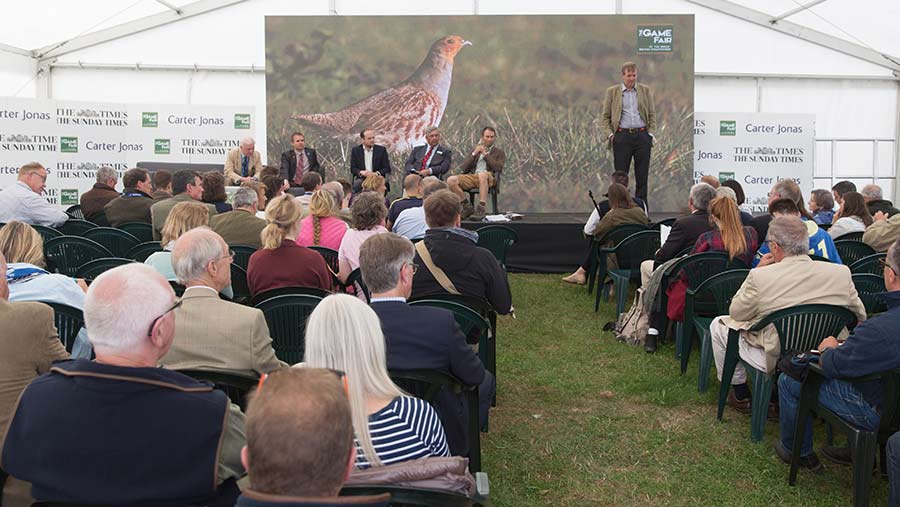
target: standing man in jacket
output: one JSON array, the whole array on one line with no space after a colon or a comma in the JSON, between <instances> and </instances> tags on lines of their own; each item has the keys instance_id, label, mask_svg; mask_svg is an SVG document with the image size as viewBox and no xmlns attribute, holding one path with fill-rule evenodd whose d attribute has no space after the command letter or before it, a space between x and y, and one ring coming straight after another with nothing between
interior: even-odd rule
<instances>
[{"instance_id":1,"label":"standing man in jacket","mask_svg":"<svg viewBox=\"0 0 900 507\"><path fill-rule=\"evenodd\" d=\"M628 173L633 158L634 161L636 187L635 195L646 202L648 194L648 174L656 122L652 92L649 86L637 83L637 65L633 62L625 62L622 67L622 82L609 87L606 91L602 115L601 128L608 142L608 148L613 151L615 170Z\"/></svg>"}]
</instances>

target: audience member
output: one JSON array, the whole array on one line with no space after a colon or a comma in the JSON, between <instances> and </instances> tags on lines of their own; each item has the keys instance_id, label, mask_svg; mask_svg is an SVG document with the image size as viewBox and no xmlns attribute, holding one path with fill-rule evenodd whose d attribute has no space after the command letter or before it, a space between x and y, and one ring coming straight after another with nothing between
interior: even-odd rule
<instances>
[{"instance_id":1,"label":"audience member","mask_svg":"<svg viewBox=\"0 0 900 507\"><path fill-rule=\"evenodd\" d=\"M146 258L144 263L151 266L168 280L174 282L177 278L171 260L171 252L177 239L189 230L210 224L206 206L197 202L182 202L173 207L166 220L162 233L161 244L164 250L160 252L155 252Z\"/></svg>"},{"instance_id":2,"label":"audience member","mask_svg":"<svg viewBox=\"0 0 900 507\"><path fill-rule=\"evenodd\" d=\"M350 202L352 198L354 192L352 186L350 182L343 178L340 178L336 180L342 186L343 192L344 197L341 203L341 210L349 215Z\"/></svg>"},{"instance_id":3,"label":"audience member","mask_svg":"<svg viewBox=\"0 0 900 507\"><path fill-rule=\"evenodd\" d=\"M231 266L233 255L222 238L206 227L200 227L184 233L175 243L172 253L172 263L178 282L186 287L179 306L175 311L175 329L174 338L168 352L160 360L160 365L173 370L211 370L255 376L287 366L276 358L264 314L258 309L220 299L219 293L231 284Z\"/></svg>"},{"instance_id":4,"label":"audience member","mask_svg":"<svg viewBox=\"0 0 900 507\"><path fill-rule=\"evenodd\" d=\"M873 218L873 222L871 226L867 227L863 235L863 241L870 246L877 252L886 252L890 245L900 237L900 214L894 215L889 218L882 212L876 212Z\"/></svg>"},{"instance_id":5,"label":"audience member","mask_svg":"<svg viewBox=\"0 0 900 507\"><path fill-rule=\"evenodd\" d=\"M511 294L506 272L488 250L477 246L478 234L460 227L460 209L458 196L449 190L440 190L426 197L423 207L428 227L424 240L416 247L415 264L424 267L415 273L412 292L413 299L426 295L450 293L476 297L487 300L498 314L509 314L512 310Z\"/></svg>"},{"instance_id":6,"label":"audience member","mask_svg":"<svg viewBox=\"0 0 900 507\"><path fill-rule=\"evenodd\" d=\"M227 196L225 188L225 180L223 174L217 171L209 171L202 174L202 179L203 189L201 197L201 201L205 203L212 204L215 208L217 213L224 213L232 210L232 205L227 203Z\"/></svg>"},{"instance_id":7,"label":"audience member","mask_svg":"<svg viewBox=\"0 0 900 507\"><path fill-rule=\"evenodd\" d=\"M618 183L611 183L607 191L607 205L609 209L589 233L586 228L584 232L598 239L614 228L623 225L635 224L644 226L648 225L649 220L643 209L635 203L626 187ZM566 282L581 285L585 284L587 280L587 274L591 260L595 254L593 241L587 257L580 267L572 274L562 279ZM608 260L611 270L616 268L614 256L610 256ZM603 246L610 246L608 242Z\"/></svg>"},{"instance_id":8,"label":"audience member","mask_svg":"<svg viewBox=\"0 0 900 507\"><path fill-rule=\"evenodd\" d=\"M232 205L234 210L213 216L209 223L210 228L224 239L228 245L240 245L249 246L257 249L262 246L260 235L266 224L264 220L257 217L258 195L254 189L247 187L239 187L234 195Z\"/></svg>"},{"instance_id":9,"label":"audience member","mask_svg":"<svg viewBox=\"0 0 900 507\"><path fill-rule=\"evenodd\" d=\"M722 185L716 189L716 198L722 197L726 197L732 200L737 207L737 193L729 186ZM746 226L752 226L753 215L743 211L742 212L738 206L738 211L741 225Z\"/></svg>"},{"instance_id":10,"label":"audience member","mask_svg":"<svg viewBox=\"0 0 900 507\"><path fill-rule=\"evenodd\" d=\"M388 208L388 215L386 223L386 228L391 229L393 224L397 219L402 211L410 208L421 207L423 202L422 191L423 179L415 174L410 174L405 177L403 184L404 188L404 193L403 197L397 199L392 202Z\"/></svg>"},{"instance_id":11,"label":"audience member","mask_svg":"<svg viewBox=\"0 0 900 507\"><path fill-rule=\"evenodd\" d=\"M860 322L866 319L866 311L858 296L848 268L839 264L812 261L807 254L809 248L808 225L795 216L776 216L769 225L768 240L772 250L763 256L758 268L751 271L730 304L729 315L716 317L710 325L713 353L719 378L721 380L729 329L741 330L739 353L742 360L759 370L773 372L780 353L780 339L773 326L754 332L747 331L767 315L778 310L806 304L826 304L846 307L855 313ZM728 405L747 414L750 410L750 396L744 368L739 362L731 379L732 389L727 398Z\"/></svg>"},{"instance_id":12,"label":"audience member","mask_svg":"<svg viewBox=\"0 0 900 507\"><path fill-rule=\"evenodd\" d=\"M340 246L342 239L348 228L346 223L335 215L336 206L332 193L326 190L324 186L321 190L315 191L311 197L309 205L309 214L301 220L300 232L296 239L297 243L302 246L322 246L337 251Z\"/></svg>"},{"instance_id":13,"label":"audience member","mask_svg":"<svg viewBox=\"0 0 900 507\"><path fill-rule=\"evenodd\" d=\"M249 405L246 417L247 443L241 454L242 463L248 472L250 487L243 490L237 502L236 507L283 507L293 505L380 507L387 507L390 495L337 497L355 459L353 428L350 404L340 378L331 371L311 368L296 368L271 373L256 391Z\"/></svg>"},{"instance_id":14,"label":"audience member","mask_svg":"<svg viewBox=\"0 0 900 507\"><path fill-rule=\"evenodd\" d=\"M813 220L819 225L832 224L834 217L834 198L832 192L824 189L817 189L810 192L809 209L813 216Z\"/></svg>"},{"instance_id":15,"label":"audience member","mask_svg":"<svg viewBox=\"0 0 900 507\"><path fill-rule=\"evenodd\" d=\"M285 193L289 188L288 182L277 175L265 175L260 178L260 183L263 185L265 194L265 200L269 201Z\"/></svg>"},{"instance_id":16,"label":"audience member","mask_svg":"<svg viewBox=\"0 0 900 507\"><path fill-rule=\"evenodd\" d=\"M94 280L85 300L84 316L96 354L96 361L74 360L54 364L49 372L35 379L23 392L8 429L2 453L2 468L12 476L32 483L32 494L37 501L84 505L171 505L234 501L238 493L235 480L244 474L239 452L244 443L244 417L221 391L176 372L157 368L158 360L165 355L173 339L175 295L161 275L141 264L130 264L107 271Z\"/></svg>"},{"instance_id":17,"label":"audience member","mask_svg":"<svg viewBox=\"0 0 900 507\"><path fill-rule=\"evenodd\" d=\"M104 210L110 226L117 227L122 224L134 222L151 223L151 215L150 208L155 202L152 196L152 187L150 175L145 169L134 168L126 171L123 177L124 190L121 196L114 199L105 205Z\"/></svg>"},{"instance_id":18,"label":"audience member","mask_svg":"<svg viewBox=\"0 0 900 507\"><path fill-rule=\"evenodd\" d=\"M152 181L153 185L153 192L152 197L156 200L166 199L172 197L172 173L165 170L158 170L153 173Z\"/></svg>"},{"instance_id":19,"label":"audience member","mask_svg":"<svg viewBox=\"0 0 900 507\"><path fill-rule=\"evenodd\" d=\"M386 197L387 187L385 178L378 173L372 173L363 180L361 190L355 197L365 192L374 192L381 196L382 196L386 210L390 204L390 203ZM352 206L352 201L351 202L351 208Z\"/></svg>"},{"instance_id":20,"label":"audience member","mask_svg":"<svg viewBox=\"0 0 900 507\"><path fill-rule=\"evenodd\" d=\"M839 206L842 202L843 196L846 192L857 191L856 185L849 181L844 180L839 182L832 187L832 191L835 203L836 202Z\"/></svg>"},{"instance_id":21,"label":"audience member","mask_svg":"<svg viewBox=\"0 0 900 507\"><path fill-rule=\"evenodd\" d=\"M231 150L227 156L224 167L224 178L229 184L238 185L245 181L253 179L263 168L260 155L255 149L255 139L248 137L241 140L238 148Z\"/></svg>"},{"instance_id":22,"label":"audience member","mask_svg":"<svg viewBox=\"0 0 900 507\"><path fill-rule=\"evenodd\" d=\"M118 181L118 175L114 168L104 166L99 168L96 172L96 182L90 190L81 195L80 201L81 209L86 220L93 220L100 213L104 211L104 207L111 201L121 196L115 188Z\"/></svg>"},{"instance_id":23,"label":"audience member","mask_svg":"<svg viewBox=\"0 0 900 507\"><path fill-rule=\"evenodd\" d=\"M883 268L886 293L880 294L887 304L888 310L856 326L845 342L839 342L833 335L826 338L816 347L820 354L819 363L826 378L818 391L818 403L855 427L864 431L877 432L880 420L883 390L881 381L851 383L838 378L863 377L872 374L900 368L900 356L886 351L897 351L900 341L895 326L900 324L900 241L895 241L889 249ZM801 388L801 382L782 374L778 380L781 440L775 444L776 453L782 461L789 463L794 443L794 434ZM812 419L808 418L800 453L802 466L813 470L821 467L813 449ZM826 446L821 449L827 458L840 463L850 463L849 449ZM849 192L844 194L844 205L847 205ZM891 490L895 489L897 484L891 483ZM864 310L860 322L866 316Z\"/></svg>"},{"instance_id":24,"label":"audience member","mask_svg":"<svg viewBox=\"0 0 900 507\"><path fill-rule=\"evenodd\" d=\"M424 237L428 227L426 223L424 207L419 206L404 210L398 216L396 221L392 223L392 231L413 241L420 240ZM444 182L433 176L429 176L422 179L423 197L423 202L429 196L438 191L448 189L448 185Z\"/></svg>"},{"instance_id":25,"label":"audience member","mask_svg":"<svg viewBox=\"0 0 900 507\"><path fill-rule=\"evenodd\" d=\"M62 345L54 325L54 311L46 305L33 302L9 302L9 290L5 275L0 280L0 322L7 323L0 339L0 371L4 372L0 390L0 444L4 440L6 430L20 394L35 377L48 372L54 361L68 359L69 356ZM29 485L13 478L8 478L4 487L0 485L0 496L7 505L31 505L32 501L29 492ZM2 253L0 253L0 272L6 273L7 265Z\"/></svg>"},{"instance_id":26,"label":"audience member","mask_svg":"<svg viewBox=\"0 0 900 507\"><path fill-rule=\"evenodd\" d=\"M729 198L719 196L709 204L709 217L714 229L699 235L690 254L709 252L723 252L728 254L729 262L737 261L748 268L758 247L756 231L752 226L743 226L736 203ZM685 297L688 287L686 274L682 271L676 280L667 287L667 306L666 310L668 318L674 321L684 322ZM657 329L661 329L661 318L653 312L651 316L651 326ZM645 346L645 350L655 349L656 336L648 337Z\"/></svg>"},{"instance_id":27,"label":"audience member","mask_svg":"<svg viewBox=\"0 0 900 507\"><path fill-rule=\"evenodd\" d=\"M346 223L348 227L352 225L352 217L349 211L349 206L346 210L344 207L345 201L349 201L349 199L345 197L344 186L339 181L333 181L323 184L322 189L327 191L332 194L334 205L333 215Z\"/></svg>"},{"instance_id":28,"label":"audience member","mask_svg":"<svg viewBox=\"0 0 900 507\"><path fill-rule=\"evenodd\" d=\"M153 238L157 240L161 239L161 231L169 214L176 205L183 202L200 202L203 191L202 179L198 172L190 170L183 170L175 173L172 179L173 197L154 203L151 208L151 218L153 230ZM216 214L216 208L210 204L201 203L207 211L209 219Z\"/></svg>"},{"instance_id":29,"label":"audience member","mask_svg":"<svg viewBox=\"0 0 900 507\"><path fill-rule=\"evenodd\" d=\"M278 166L263 165L263 167L257 175L258 179L261 181L265 176L269 175L276 176L280 176L280 170Z\"/></svg>"},{"instance_id":30,"label":"audience member","mask_svg":"<svg viewBox=\"0 0 900 507\"><path fill-rule=\"evenodd\" d=\"M283 195L272 201L266 209L266 225L261 234L262 248L251 255L247 272L248 284L252 295L281 287L302 286L333 290L333 276L322 256L318 253L300 245L295 241L301 226L301 217L300 206L291 195Z\"/></svg>"},{"instance_id":31,"label":"audience member","mask_svg":"<svg viewBox=\"0 0 900 507\"><path fill-rule=\"evenodd\" d=\"M13 302L24 301L36 301L63 304L80 310L84 308L85 293L87 286L83 280L77 280L61 274L51 273L46 269L42 237L34 228L22 222L12 221L0 228L0 252L8 262L4 277L8 284L8 300ZM74 342L72 352L74 358L90 358L91 348L86 330L82 329ZM14 326L6 325L10 329Z\"/></svg>"},{"instance_id":32,"label":"audience member","mask_svg":"<svg viewBox=\"0 0 900 507\"><path fill-rule=\"evenodd\" d=\"M799 217L807 229L809 240L809 254L817 255L838 264L843 264L830 235L813 221L802 217L795 203L789 199L777 199L770 202L769 213L771 217L785 216L790 217ZM763 257L770 251L769 242L763 241L756 255L751 263L751 267L757 267Z\"/></svg>"},{"instance_id":33,"label":"audience member","mask_svg":"<svg viewBox=\"0 0 900 507\"><path fill-rule=\"evenodd\" d=\"M716 176L710 175L705 175L700 178L699 182L705 183L709 185L715 189L718 189L721 185L720 181Z\"/></svg>"},{"instance_id":34,"label":"audience member","mask_svg":"<svg viewBox=\"0 0 900 507\"><path fill-rule=\"evenodd\" d=\"M384 225L387 211L383 202L383 197L373 192L362 192L358 196L351 208L353 224L353 228L345 232L338 250L339 266L339 278L342 282L346 281L351 272L359 267L359 248L365 240L374 235L388 232Z\"/></svg>"},{"instance_id":35,"label":"audience member","mask_svg":"<svg viewBox=\"0 0 900 507\"><path fill-rule=\"evenodd\" d=\"M21 166L18 170L17 181L0 191L0 223L6 223L16 220L32 225L40 225L54 227L60 226L68 220L69 216L56 206L49 203L42 195L45 189L48 172L39 162L32 162Z\"/></svg>"},{"instance_id":36,"label":"audience member","mask_svg":"<svg viewBox=\"0 0 900 507\"><path fill-rule=\"evenodd\" d=\"M870 214L873 215L879 211L889 216L893 216L900 213L898 209L893 206L892 202L883 198L883 192L880 186L873 184L869 184L864 186L860 192L864 198Z\"/></svg>"},{"instance_id":37,"label":"audience member","mask_svg":"<svg viewBox=\"0 0 900 507\"><path fill-rule=\"evenodd\" d=\"M752 208L746 202L746 195L741 185L738 181L731 179L721 182L721 187L729 188L735 192L735 200L742 215L742 217L746 214L752 216ZM749 225L745 223L744 225Z\"/></svg>"},{"instance_id":38,"label":"audience member","mask_svg":"<svg viewBox=\"0 0 900 507\"><path fill-rule=\"evenodd\" d=\"M794 203L803 219L813 220L813 216L806 210L801 191L798 184L792 180L781 180L774 184L768 195L768 205L779 199L789 199ZM754 218L753 225L757 230L757 236L763 240L766 236L768 224L773 218L771 212L765 215L761 215Z\"/></svg>"},{"instance_id":39,"label":"audience member","mask_svg":"<svg viewBox=\"0 0 900 507\"><path fill-rule=\"evenodd\" d=\"M827 232L833 239L837 239L846 234L854 232L862 232L874 222L866 205L865 200L861 194L856 192L848 192L843 195L843 200L837 213L834 217L834 221L832 226Z\"/></svg>"},{"instance_id":40,"label":"audience member","mask_svg":"<svg viewBox=\"0 0 900 507\"><path fill-rule=\"evenodd\" d=\"M425 401L405 395L390 378L387 370L385 342L378 317L373 310L357 298L343 294L336 294L324 298L316 307L307 321L305 361L308 366L333 369L346 373L353 426L357 444L356 468L376 467L431 456L448 456L449 452L444 431L436 411Z\"/></svg>"},{"instance_id":41,"label":"audience member","mask_svg":"<svg viewBox=\"0 0 900 507\"><path fill-rule=\"evenodd\" d=\"M360 250L360 267L364 281L372 294L371 306L379 318L386 342L388 368L401 370L418 369L447 371L465 384L479 386L479 420L482 427L486 426L490 406L495 394L495 380L492 374L485 370L479 358L467 344L452 312L444 309L422 306L412 306L405 304L411 293L416 266L413 262L415 252L412 242L401 236L390 233L373 236L363 243ZM444 389L433 402L441 417L452 455L467 455L466 422L469 416L462 396Z\"/></svg>"},{"instance_id":42,"label":"audience member","mask_svg":"<svg viewBox=\"0 0 900 507\"><path fill-rule=\"evenodd\" d=\"M309 172L303 175L301 182L301 186L304 192L304 193L296 198L302 207L304 216L306 215L308 208L310 198L315 191L320 189L323 181L320 174L313 172Z\"/></svg>"},{"instance_id":43,"label":"audience member","mask_svg":"<svg viewBox=\"0 0 900 507\"><path fill-rule=\"evenodd\" d=\"M247 180L241 183L241 187L253 189L257 194L258 198L257 209L257 217L264 219L265 217L264 212L269 199L268 198L268 191L266 186L258 181Z\"/></svg>"}]
</instances>

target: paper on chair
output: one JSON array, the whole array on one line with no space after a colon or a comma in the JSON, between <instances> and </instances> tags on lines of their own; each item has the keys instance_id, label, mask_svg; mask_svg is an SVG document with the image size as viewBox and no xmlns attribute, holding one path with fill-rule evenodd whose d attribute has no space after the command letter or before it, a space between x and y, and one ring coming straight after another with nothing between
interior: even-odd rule
<instances>
[{"instance_id":1,"label":"paper on chair","mask_svg":"<svg viewBox=\"0 0 900 507\"><path fill-rule=\"evenodd\" d=\"M660 245L664 245L667 240L668 237L671 230L671 227L664 225L660 225Z\"/></svg>"},{"instance_id":2,"label":"paper on chair","mask_svg":"<svg viewBox=\"0 0 900 507\"><path fill-rule=\"evenodd\" d=\"M508 222L511 220L502 214L497 214L495 215L487 215L484 217L484 221L489 222Z\"/></svg>"}]
</instances>

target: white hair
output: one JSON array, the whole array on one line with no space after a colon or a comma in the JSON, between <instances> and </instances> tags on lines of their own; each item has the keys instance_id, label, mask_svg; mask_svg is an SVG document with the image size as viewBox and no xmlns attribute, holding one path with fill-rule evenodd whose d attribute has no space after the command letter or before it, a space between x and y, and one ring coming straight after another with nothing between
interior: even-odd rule
<instances>
[{"instance_id":1,"label":"white hair","mask_svg":"<svg viewBox=\"0 0 900 507\"><path fill-rule=\"evenodd\" d=\"M245 137L240 141L240 145L243 146L247 146L254 145L255 147L255 140L251 137Z\"/></svg>"},{"instance_id":2,"label":"white hair","mask_svg":"<svg viewBox=\"0 0 900 507\"><path fill-rule=\"evenodd\" d=\"M172 250L171 261L178 283L186 285L191 281L199 279L206 274L209 263L221 258L225 253L223 249L224 240L216 233L204 225L186 232L177 239Z\"/></svg>"},{"instance_id":3,"label":"white hair","mask_svg":"<svg viewBox=\"0 0 900 507\"><path fill-rule=\"evenodd\" d=\"M431 133L435 131L439 131L439 128L436 126L431 126L427 128L425 132L425 135L429 135Z\"/></svg>"},{"instance_id":4,"label":"white hair","mask_svg":"<svg viewBox=\"0 0 900 507\"><path fill-rule=\"evenodd\" d=\"M168 283L156 270L147 265L139 263L131 263L107 271L99 276L92 282L86 295L83 310L85 326L89 331L89 340L94 347L100 351L113 351L123 354L133 351L148 337L148 332L154 320L163 315L174 303L176 295Z\"/></svg>"},{"instance_id":5,"label":"white hair","mask_svg":"<svg viewBox=\"0 0 900 507\"><path fill-rule=\"evenodd\" d=\"M863 195L864 199L873 200L883 200L883 192L881 187L877 185L873 184L868 184L863 187L860 192Z\"/></svg>"},{"instance_id":6,"label":"white hair","mask_svg":"<svg viewBox=\"0 0 900 507\"><path fill-rule=\"evenodd\" d=\"M99 183L105 183L111 180L118 181L118 174L114 169L110 167L105 166L99 168L96 172L96 181Z\"/></svg>"},{"instance_id":7,"label":"white hair","mask_svg":"<svg viewBox=\"0 0 900 507\"><path fill-rule=\"evenodd\" d=\"M808 254L810 249L809 244L809 235L805 224L801 221L799 217L791 216L776 216L770 223L767 234L767 239L775 243L784 251L786 256L795 256Z\"/></svg>"},{"instance_id":8,"label":"white hair","mask_svg":"<svg viewBox=\"0 0 900 507\"><path fill-rule=\"evenodd\" d=\"M356 297L344 294L335 294L324 298L316 307L308 319L305 337L305 361L308 366L335 369L345 372L348 383L354 433L368 461L374 466L382 464L375 453L368 425L366 396L390 398L406 394L389 378L386 363L385 341L378 317L371 308Z\"/></svg>"},{"instance_id":9,"label":"white hair","mask_svg":"<svg viewBox=\"0 0 900 507\"><path fill-rule=\"evenodd\" d=\"M694 185L690 191L690 198L695 209L707 211L710 201L716 197L716 191L710 184L700 182Z\"/></svg>"},{"instance_id":10,"label":"white hair","mask_svg":"<svg viewBox=\"0 0 900 507\"><path fill-rule=\"evenodd\" d=\"M736 203L737 199L736 194L734 190L728 187L724 186L720 186L716 191L716 197L728 197Z\"/></svg>"},{"instance_id":11,"label":"white hair","mask_svg":"<svg viewBox=\"0 0 900 507\"><path fill-rule=\"evenodd\" d=\"M257 208L259 196L255 189L248 187L240 187L234 194L232 204L234 208L252 207L254 210Z\"/></svg>"}]
</instances>

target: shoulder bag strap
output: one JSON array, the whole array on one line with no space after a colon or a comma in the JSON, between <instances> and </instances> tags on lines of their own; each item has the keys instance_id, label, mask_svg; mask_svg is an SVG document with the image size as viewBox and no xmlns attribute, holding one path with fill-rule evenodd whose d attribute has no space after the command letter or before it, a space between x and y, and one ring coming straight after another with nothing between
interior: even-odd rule
<instances>
[{"instance_id":1,"label":"shoulder bag strap","mask_svg":"<svg viewBox=\"0 0 900 507\"><path fill-rule=\"evenodd\" d=\"M448 293L456 295L460 295L460 294L450 279L442 269L435 265L423 240L416 243L415 247L426 267L438 282Z\"/></svg>"}]
</instances>

